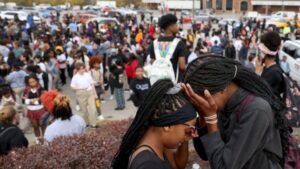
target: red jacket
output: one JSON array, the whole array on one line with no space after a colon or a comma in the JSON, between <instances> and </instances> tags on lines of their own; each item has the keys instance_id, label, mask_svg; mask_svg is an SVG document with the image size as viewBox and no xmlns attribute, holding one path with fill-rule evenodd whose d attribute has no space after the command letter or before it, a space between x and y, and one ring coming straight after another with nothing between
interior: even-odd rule
<instances>
[{"instance_id":1,"label":"red jacket","mask_svg":"<svg viewBox=\"0 0 300 169\"><path fill-rule=\"evenodd\" d=\"M136 59L131 62L126 64L125 67L126 74L128 78L134 78L136 77L135 70L138 65L139 65L139 61Z\"/></svg>"},{"instance_id":2,"label":"red jacket","mask_svg":"<svg viewBox=\"0 0 300 169\"><path fill-rule=\"evenodd\" d=\"M149 33L152 38L156 37L155 36L155 27L154 26L150 26L148 30Z\"/></svg>"}]
</instances>

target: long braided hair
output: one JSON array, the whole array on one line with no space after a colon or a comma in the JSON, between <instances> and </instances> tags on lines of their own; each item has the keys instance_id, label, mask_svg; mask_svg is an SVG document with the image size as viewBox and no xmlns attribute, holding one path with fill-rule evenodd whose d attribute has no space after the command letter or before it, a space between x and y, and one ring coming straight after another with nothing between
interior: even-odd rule
<instances>
[{"instance_id":1,"label":"long braided hair","mask_svg":"<svg viewBox=\"0 0 300 169\"><path fill-rule=\"evenodd\" d=\"M175 85L169 80L161 80L156 82L149 91L144 101L139 108L133 121L123 138L119 149L112 162L112 169L120 169L127 168L129 161L129 156L133 153L139 142L142 138L151 125L150 124L151 119L156 119L163 115L168 113L172 113L176 111L188 103L188 101L185 97L182 92L177 93L172 95L166 93Z\"/></svg>"},{"instance_id":2,"label":"long braided hair","mask_svg":"<svg viewBox=\"0 0 300 169\"><path fill-rule=\"evenodd\" d=\"M216 56L211 54L206 56L201 57L191 63L188 68L184 76L184 82L190 84L196 93L202 95L205 89L209 90L213 94L219 92L223 90L232 82L247 91L253 94L266 100L270 105L274 113L275 123L275 127L279 130L280 134L284 158L287 154L288 148L288 139L290 135L289 127L284 116L285 105L278 97L274 95L271 89L267 83L261 78L253 72L244 67L238 62L224 57Z\"/></svg>"}]
</instances>

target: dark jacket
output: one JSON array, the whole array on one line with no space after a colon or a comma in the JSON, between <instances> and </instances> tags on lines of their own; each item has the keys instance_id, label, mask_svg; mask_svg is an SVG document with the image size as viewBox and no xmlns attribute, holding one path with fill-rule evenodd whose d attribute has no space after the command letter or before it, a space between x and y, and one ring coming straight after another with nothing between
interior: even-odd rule
<instances>
[{"instance_id":1,"label":"dark jacket","mask_svg":"<svg viewBox=\"0 0 300 169\"><path fill-rule=\"evenodd\" d=\"M0 123L0 155L5 155L9 153L9 151L10 151L15 148L27 147L28 146L28 142L23 133L17 126L11 125L5 125Z\"/></svg>"},{"instance_id":2,"label":"dark jacket","mask_svg":"<svg viewBox=\"0 0 300 169\"><path fill-rule=\"evenodd\" d=\"M114 69L113 68L112 75L112 82L114 87L117 88L123 88L124 82L124 69L122 67L118 67Z\"/></svg>"},{"instance_id":3,"label":"dark jacket","mask_svg":"<svg viewBox=\"0 0 300 169\"><path fill-rule=\"evenodd\" d=\"M274 158L279 160L282 158L282 149L280 135L278 129L275 128L274 115L269 103L265 100L259 97L254 97L252 101L242 107L241 108L241 103L243 103L245 98L250 94L246 91L242 89L239 89L231 98L223 110L218 116L219 120L218 124L220 131L211 134L207 134L205 129L199 130L200 137L194 139L194 145L197 152L201 158L209 160L212 169L281 169L279 162L275 162Z\"/></svg>"},{"instance_id":4,"label":"dark jacket","mask_svg":"<svg viewBox=\"0 0 300 169\"><path fill-rule=\"evenodd\" d=\"M218 46L219 45L214 45L213 47L212 45L211 52L211 53L218 54L216 55L221 55L222 56L223 55L223 51L222 47Z\"/></svg>"},{"instance_id":5,"label":"dark jacket","mask_svg":"<svg viewBox=\"0 0 300 169\"><path fill-rule=\"evenodd\" d=\"M135 78L135 80L134 78L130 84L130 89L131 89L133 93L130 97L136 107L140 106L142 102L143 102L145 97L147 93L150 89L151 87L150 80L147 78L139 79Z\"/></svg>"},{"instance_id":6,"label":"dark jacket","mask_svg":"<svg viewBox=\"0 0 300 169\"><path fill-rule=\"evenodd\" d=\"M228 58L235 59L236 57L236 51L234 46L230 47L228 46L225 50L225 56Z\"/></svg>"},{"instance_id":7,"label":"dark jacket","mask_svg":"<svg viewBox=\"0 0 300 169\"><path fill-rule=\"evenodd\" d=\"M283 94L285 90L285 84L283 76L283 72L281 68L276 64L264 69L261 75L261 76L270 86L274 93L277 97L281 98L281 94Z\"/></svg>"},{"instance_id":8,"label":"dark jacket","mask_svg":"<svg viewBox=\"0 0 300 169\"><path fill-rule=\"evenodd\" d=\"M242 46L242 47L239 52L239 59L242 60L247 60L248 52L248 48L246 46Z\"/></svg>"}]
</instances>

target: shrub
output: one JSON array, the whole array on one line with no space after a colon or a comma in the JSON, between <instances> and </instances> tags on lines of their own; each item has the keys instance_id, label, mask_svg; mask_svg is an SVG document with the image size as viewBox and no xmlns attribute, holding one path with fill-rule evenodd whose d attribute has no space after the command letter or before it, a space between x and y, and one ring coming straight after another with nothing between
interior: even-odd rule
<instances>
[{"instance_id":1,"label":"shrub","mask_svg":"<svg viewBox=\"0 0 300 169\"><path fill-rule=\"evenodd\" d=\"M68 137L63 137L56 139L48 145L35 145L28 148L17 149L8 155L0 158L0 169L46 169L50 168L57 169L87 169L85 168L94 169L108 169L115 154L120 144L122 136L127 129L131 121L132 120L123 120L119 121L109 122L100 126L99 128L84 135Z\"/></svg>"}]
</instances>

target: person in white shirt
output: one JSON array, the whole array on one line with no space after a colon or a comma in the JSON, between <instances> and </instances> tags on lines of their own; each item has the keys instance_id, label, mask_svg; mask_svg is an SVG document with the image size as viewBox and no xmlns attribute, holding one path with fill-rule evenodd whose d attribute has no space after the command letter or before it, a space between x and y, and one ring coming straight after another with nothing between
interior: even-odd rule
<instances>
[{"instance_id":1,"label":"person in white shirt","mask_svg":"<svg viewBox=\"0 0 300 169\"><path fill-rule=\"evenodd\" d=\"M238 37L234 42L234 46L237 52L237 53L241 50L242 46L242 40Z\"/></svg>"},{"instance_id":2,"label":"person in white shirt","mask_svg":"<svg viewBox=\"0 0 300 169\"><path fill-rule=\"evenodd\" d=\"M54 140L55 138L62 137L70 136L82 134L85 132L86 124L84 120L81 116L77 115L74 115L70 106L70 101L68 97L63 95L59 95L55 98L54 103L53 116L55 120L52 124L47 127L45 133L44 137L45 141L50 142Z\"/></svg>"},{"instance_id":3,"label":"person in white shirt","mask_svg":"<svg viewBox=\"0 0 300 169\"><path fill-rule=\"evenodd\" d=\"M86 71L84 63L79 62L75 64L75 70L76 72L73 77L71 81L71 88L76 91L76 96L78 103L79 101L80 111L82 116L90 127L95 128L96 126L96 121L97 117L96 106L95 101L98 97L96 93L93 80L91 74Z\"/></svg>"},{"instance_id":4,"label":"person in white shirt","mask_svg":"<svg viewBox=\"0 0 300 169\"><path fill-rule=\"evenodd\" d=\"M65 71L67 66L66 64L66 60L67 60L66 56L63 52L63 51L62 47L56 47L56 52L57 56L58 66L60 70L60 76L62 84L65 85L66 83L66 78Z\"/></svg>"},{"instance_id":5,"label":"person in white shirt","mask_svg":"<svg viewBox=\"0 0 300 169\"><path fill-rule=\"evenodd\" d=\"M213 37L211 38L211 42L213 45L216 40L217 42L217 44L215 45L220 46L221 42L220 37L216 34L218 33L214 33Z\"/></svg>"},{"instance_id":6,"label":"person in white shirt","mask_svg":"<svg viewBox=\"0 0 300 169\"><path fill-rule=\"evenodd\" d=\"M5 43L1 43L3 44L0 44L0 54L4 57L4 61L7 62L8 58L8 55L10 51L8 47L4 45L6 44Z\"/></svg>"}]
</instances>

